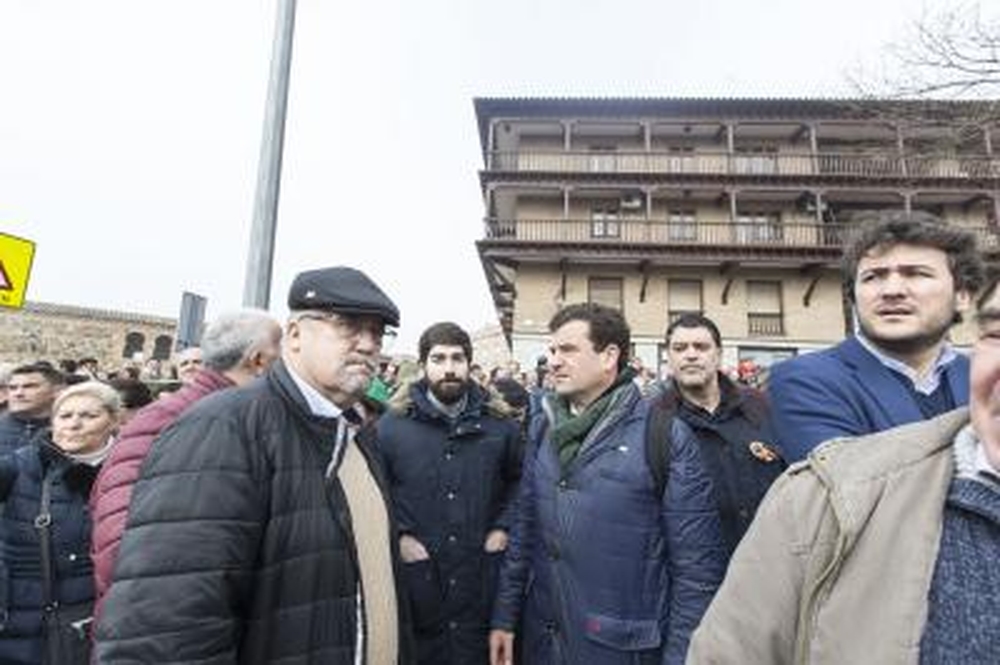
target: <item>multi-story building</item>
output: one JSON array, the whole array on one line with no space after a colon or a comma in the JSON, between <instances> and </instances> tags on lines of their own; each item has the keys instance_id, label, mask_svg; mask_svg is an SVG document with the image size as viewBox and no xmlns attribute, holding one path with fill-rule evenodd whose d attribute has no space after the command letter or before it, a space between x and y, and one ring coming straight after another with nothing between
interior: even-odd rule
<instances>
[{"instance_id":1,"label":"multi-story building","mask_svg":"<svg viewBox=\"0 0 1000 665\"><path fill-rule=\"evenodd\" d=\"M485 236L476 243L504 332L522 365L543 352L548 319L562 304L595 300L621 308L633 329L634 353L649 367L662 368L664 332L672 318L689 311L703 312L718 323L725 341L724 362L732 367L745 358L763 364L840 341L853 323L843 298L837 265L857 211L890 208L933 211L950 223L974 230L990 258L998 251L997 221L1000 208L1000 157L992 147L1000 131L987 120L975 120L979 107L974 102L884 103L815 100L581 99L482 99L475 100L484 159L481 180L486 210ZM961 326L952 333L957 344L968 344L972 330Z\"/></svg>"}]
</instances>

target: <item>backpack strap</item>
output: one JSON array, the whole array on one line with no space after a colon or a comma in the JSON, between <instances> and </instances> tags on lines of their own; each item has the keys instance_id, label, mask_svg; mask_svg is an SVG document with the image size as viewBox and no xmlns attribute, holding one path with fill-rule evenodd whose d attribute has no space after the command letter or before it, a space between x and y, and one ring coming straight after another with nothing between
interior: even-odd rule
<instances>
[{"instance_id":1,"label":"backpack strap","mask_svg":"<svg viewBox=\"0 0 1000 665\"><path fill-rule=\"evenodd\" d=\"M45 474L42 482L39 512L35 519L34 524L37 531L39 541L41 565L41 578L43 590L43 612L47 615L53 613L57 607L57 601L54 589L54 573L52 557L51 528L52 519L51 510L51 492L55 474L50 468Z\"/></svg>"},{"instance_id":2,"label":"backpack strap","mask_svg":"<svg viewBox=\"0 0 1000 665\"><path fill-rule=\"evenodd\" d=\"M671 389L667 389L651 403L647 417L645 435L645 451L647 463L654 482L657 496L662 497L666 491L671 449L671 433L673 420L677 410L677 397L673 394Z\"/></svg>"}]
</instances>

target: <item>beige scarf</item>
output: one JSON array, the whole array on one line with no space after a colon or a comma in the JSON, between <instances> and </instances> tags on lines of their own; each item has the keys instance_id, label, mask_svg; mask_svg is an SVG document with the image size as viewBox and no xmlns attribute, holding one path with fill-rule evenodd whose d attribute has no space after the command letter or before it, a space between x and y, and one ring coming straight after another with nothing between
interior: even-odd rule
<instances>
[{"instance_id":1,"label":"beige scarf","mask_svg":"<svg viewBox=\"0 0 1000 665\"><path fill-rule=\"evenodd\" d=\"M351 519L360 570L364 631L365 664L370 665L396 665L398 658L398 612L391 555L390 524L385 501L364 457L354 439L354 427L347 427L343 456L336 473L345 494Z\"/></svg>"}]
</instances>

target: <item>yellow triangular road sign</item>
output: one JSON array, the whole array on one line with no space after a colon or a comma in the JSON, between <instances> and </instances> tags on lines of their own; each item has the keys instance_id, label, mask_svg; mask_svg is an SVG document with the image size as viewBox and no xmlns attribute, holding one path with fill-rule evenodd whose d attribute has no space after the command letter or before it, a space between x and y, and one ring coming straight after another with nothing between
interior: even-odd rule
<instances>
[{"instance_id":1,"label":"yellow triangular road sign","mask_svg":"<svg viewBox=\"0 0 1000 665\"><path fill-rule=\"evenodd\" d=\"M35 242L0 232L0 307L19 308L23 306L35 250Z\"/></svg>"}]
</instances>

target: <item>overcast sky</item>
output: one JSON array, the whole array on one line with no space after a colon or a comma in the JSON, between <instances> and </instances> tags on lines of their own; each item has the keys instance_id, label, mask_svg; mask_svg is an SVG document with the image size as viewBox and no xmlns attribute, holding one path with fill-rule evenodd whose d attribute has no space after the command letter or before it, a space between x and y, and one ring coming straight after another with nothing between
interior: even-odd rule
<instances>
[{"instance_id":1,"label":"overcast sky","mask_svg":"<svg viewBox=\"0 0 1000 665\"><path fill-rule=\"evenodd\" d=\"M421 330L435 320L452 319L472 330L496 320L474 242L481 237L484 210L476 173L482 164L472 100L476 96L620 96L803 97L852 95L847 75L858 66L877 67L886 43L903 36L921 12L946 1L658 0L441 0L368 2L298 1L271 309L284 317L287 287L298 270L342 263L363 269L385 289L403 311L397 351L411 351ZM0 230L38 242L27 298L33 300L176 316L185 289L208 297L208 315L240 307L277 1L273 0L0 0Z\"/></svg>"}]
</instances>

